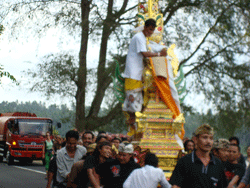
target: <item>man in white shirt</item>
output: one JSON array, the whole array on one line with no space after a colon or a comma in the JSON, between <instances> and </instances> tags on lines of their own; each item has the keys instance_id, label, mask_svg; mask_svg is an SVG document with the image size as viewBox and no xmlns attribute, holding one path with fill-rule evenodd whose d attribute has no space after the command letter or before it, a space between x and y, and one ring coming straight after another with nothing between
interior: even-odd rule
<instances>
[{"instance_id":1,"label":"man in white shirt","mask_svg":"<svg viewBox=\"0 0 250 188\"><path fill-rule=\"evenodd\" d=\"M123 185L123 188L132 188L130 187L137 188L157 188L158 184L159 182L161 186L163 188L171 188L171 186L167 180L166 179L164 173L161 169L157 167L158 165L158 159L155 154L149 153L148 153L145 158L145 166L139 169L134 170L126 180Z\"/></svg>"},{"instance_id":2,"label":"man in white shirt","mask_svg":"<svg viewBox=\"0 0 250 188\"><path fill-rule=\"evenodd\" d=\"M124 73L125 83L125 90L126 96L123 107L123 111L127 111L130 117L127 123L130 125L133 125L135 121L135 112L140 112L142 109L143 100L142 91L143 87L142 82L142 75L144 67L143 62L143 57L167 56L166 50L163 49L162 51L157 53L151 52L147 50L146 37L150 37L154 32L156 25L156 21L153 19L147 19L143 31L138 33L133 37L129 46L129 49L126 60L126 64Z\"/></svg>"},{"instance_id":3,"label":"man in white shirt","mask_svg":"<svg viewBox=\"0 0 250 188\"><path fill-rule=\"evenodd\" d=\"M59 183L58 187L61 188L66 188L67 184L67 181L69 177L71 169L74 163L75 163L82 159L83 156L86 155L87 150L86 149L85 147L78 145L77 144L79 137L79 133L73 130L71 130L66 133L66 146L61 149L57 152L57 157L56 161L57 167L57 176L56 178Z\"/></svg>"}]
</instances>

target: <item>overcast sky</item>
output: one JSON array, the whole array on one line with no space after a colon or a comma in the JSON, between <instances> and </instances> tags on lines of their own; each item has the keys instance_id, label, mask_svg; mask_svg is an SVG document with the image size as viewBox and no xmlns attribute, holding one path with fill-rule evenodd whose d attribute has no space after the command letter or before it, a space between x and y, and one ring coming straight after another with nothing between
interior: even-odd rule
<instances>
[{"instance_id":1,"label":"overcast sky","mask_svg":"<svg viewBox=\"0 0 250 188\"><path fill-rule=\"evenodd\" d=\"M22 102L31 101L40 101L44 102L48 105L56 103L57 105L64 104L70 105L73 99L61 98L58 96L48 99L45 97L43 93L35 92L30 92L29 89L32 86L26 83L32 79L23 72L29 69L35 70L37 64L41 58L43 56L50 53L57 53L61 50L69 50L76 51L76 54L78 54L79 44L72 43L65 45L64 44L62 48L58 43L60 42L58 37L56 37L54 32L50 32L38 42L37 40L29 40L28 42L21 38L19 41L12 41L7 38L7 35L4 34L0 36L0 55L1 59L0 63L6 71L13 75L21 85L17 86L4 76L2 79L2 83L0 86L0 95L1 97L0 102L5 101L10 101L8 102L17 101ZM90 62L96 62L98 57L90 54L97 51L96 46L90 45L88 55ZM88 67L96 66L92 63ZM8 28L6 28L5 33L8 32ZM90 104L91 100L86 103Z\"/></svg>"}]
</instances>

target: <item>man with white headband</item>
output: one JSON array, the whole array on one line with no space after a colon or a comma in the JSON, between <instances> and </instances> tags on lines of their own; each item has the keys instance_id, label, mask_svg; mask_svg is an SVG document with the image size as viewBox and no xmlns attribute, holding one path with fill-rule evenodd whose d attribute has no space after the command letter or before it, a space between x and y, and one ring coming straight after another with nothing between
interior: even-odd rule
<instances>
[{"instance_id":1,"label":"man with white headband","mask_svg":"<svg viewBox=\"0 0 250 188\"><path fill-rule=\"evenodd\" d=\"M100 176L101 180L101 185L102 185L106 188L122 188L125 181L130 174L134 169L140 168L140 165L136 164L134 161L133 157L133 153L134 149L132 144L127 144L121 143L119 146L119 153L116 159L113 160L100 165L96 171Z\"/></svg>"}]
</instances>

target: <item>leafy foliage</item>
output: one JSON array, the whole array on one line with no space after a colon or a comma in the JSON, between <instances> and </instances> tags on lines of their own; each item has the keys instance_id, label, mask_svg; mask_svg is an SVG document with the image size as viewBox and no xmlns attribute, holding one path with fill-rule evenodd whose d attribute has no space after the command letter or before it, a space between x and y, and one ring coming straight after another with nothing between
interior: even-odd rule
<instances>
[{"instance_id":1,"label":"leafy foliage","mask_svg":"<svg viewBox=\"0 0 250 188\"><path fill-rule=\"evenodd\" d=\"M1 78L4 77L10 78L9 79L13 82L17 84L15 85L19 85L19 84L14 76L9 73L10 72L4 71L3 66L2 68L0 64L0 85L1 83Z\"/></svg>"},{"instance_id":2,"label":"leafy foliage","mask_svg":"<svg viewBox=\"0 0 250 188\"><path fill-rule=\"evenodd\" d=\"M4 26L0 24L0 35L3 34L4 27L2 27Z\"/></svg>"}]
</instances>

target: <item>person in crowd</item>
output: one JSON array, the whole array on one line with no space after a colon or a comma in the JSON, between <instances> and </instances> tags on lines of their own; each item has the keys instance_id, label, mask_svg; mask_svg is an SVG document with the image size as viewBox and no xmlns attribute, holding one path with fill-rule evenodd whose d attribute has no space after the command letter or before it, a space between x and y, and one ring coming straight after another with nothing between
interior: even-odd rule
<instances>
[{"instance_id":1,"label":"person in crowd","mask_svg":"<svg viewBox=\"0 0 250 188\"><path fill-rule=\"evenodd\" d=\"M59 183L59 188L63 188L66 187L70 172L73 165L75 163L80 160L85 155L87 151L85 147L77 145L77 144L79 137L79 133L73 130L71 130L66 133L66 146L57 152L56 162L57 168L57 180Z\"/></svg>"},{"instance_id":2,"label":"person in crowd","mask_svg":"<svg viewBox=\"0 0 250 188\"><path fill-rule=\"evenodd\" d=\"M194 143L195 141L196 149L192 153L187 155L183 157L178 161L176 166L173 172L170 180L170 184L172 184L172 188L188 188L192 187L199 188L225 188L225 178L224 169L222 164L219 159L218 159L211 154L211 151L213 143L213 137L214 133L213 129L210 125L204 124L197 128L195 132Z\"/></svg>"},{"instance_id":3,"label":"person in crowd","mask_svg":"<svg viewBox=\"0 0 250 188\"><path fill-rule=\"evenodd\" d=\"M230 142L226 139L220 138L222 139L219 139L215 141L214 142L212 151L214 156L215 156L219 159L224 163L228 160L229 154L229 148Z\"/></svg>"},{"instance_id":4,"label":"person in crowd","mask_svg":"<svg viewBox=\"0 0 250 188\"><path fill-rule=\"evenodd\" d=\"M127 138L128 137L122 137L121 140L122 143L129 143L129 142Z\"/></svg>"},{"instance_id":5,"label":"person in crowd","mask_svg":"<svg viewBox=\"0 0 250 188\"><path fill-rule=\"evenodd\" d=\"M62 141L60 135L55 135L54 139L55 137L53 144L53 148L54 154L59 150L62 148Z\"/></svg>"},{"instance_id":6,"label":"person in crowd","mask_svg":"<svg viewBox=\"0 0 250 188\"><path fill-rule=\"evenodd\" d=\"M182 140L183 144L188 140L191 140L187 137L184 137Z\"/></svg>"},{"instance_id":7,"label":"person in crowd","mask_svg":"<svg viewBox=\"0 0 250 188\"><path fill-rule=\"evenodd\" d=\"M117 159L110 160L98 166L96 170L97 174L100 176L101 184L105 188L122 188L125 181L132 171L138 168L140 168L140 165L136 164L133 158L133 145L131 144L127 144L121 143L119 146L119 153L117 157Z\"/></svg>"},{"instance_id":8,"label":"person in crowd","mask_svg":"<svg viewBox=\"0 0 250 188\"><path fill-rule=\"evenodd\" d=\"M52 187L56 187L58 184L57 180L56 179L57 166L56 163L56 155L54 155L51 160L49 164L48 175L48 179L46 188L51 188L51 183L52 185Z\"/></svg>"},{"instance_id":9,"label":"person in crowd","mask_svg":"<svg viewBox=\"0 0 250 188\"><path fill-rule=\"evenodd\" d=\"M184 143L184 148L187 153L191 153L194 149L195 148L195 144L193 140L186 140Z\"/></svg>"},{"instance_id":10,"label":"person in crowd","mask_svg":"<svg viewBox=\"0 0 250 188\"><path fill-rule=\"evenodd\" d=\"M246 166L247 168L249 166L250 162L250 144L247 148L247 159L245 160Z\"/></svg>"},{"instance_id":11,"label":"person in crowd","mask_svg":"<svg viewBox=\"0 0 250 188\"><path fill-rule=\"evenodd\" d=\"M82 138L83 146L87 148L90 144L95 143L93 142L94 136L94 134L90 131L85 131L82 136Z\"/></svg>"},{"instance_id":12,"label":"person in crowd","mask_svg":"<svg viewBox=\"0 0 250 188\"><path fill-rule=\"evenodd\" d=\"M93 143L87 146L87 152L86 156L83 156L82 160L79 161L73 164L69 177L67 184L67 188L77 188L86 187L86 186L88 182L86 171L86 168L84 171L84 164L85 160L87 157L92 155L96 148L96 143Z\"/></svg>"},{"instance_id":13,"label":"person in crowd","mask_svg":"<svg viewBox=\"0 0 250 188\"><path fill-rule=\"evenodd\" d=\"M234 137L230 137L229 140L230 144L235 145L236 145L240 146L240 142L238 137L232 136ZM243 165L246 170L246 165L244 156L240 153L239 152L238 163L242 165Z\"/></svg>"},{"instance_id":14,"label":"person in crowd","mask_svg":"<svg viewBox=\"0 0 250 188\"><path fill-rule=\"evenodd\" d=\"M126 124L133 125L135 122L135 112L139 112L142 111L143 98L142 93L143 88L142 79L142 75L144 67L143 62L143 57L167 56L166 50L163 49L161 52L157 53L152 52L147 50L146 40L147 41L146 37L150 37L154 33L156 25L156 21L153 19L149 19L145 21L145 25L143 31L135 34L131 40L127 56L124 74L125 82L125 92L126 96L124 101L123 110L129 114L129 119Z\"/></svg>"},{"instance_id":15,"label":"person in crowd","mask_svg":"<svg viewBox=\"0 0 250 188\"><path fill-rule=\"evenodd\" d=\"M83 146L83 139L82 141L83 132L79 132L79 136L78 143L76 144ZM86 148L85 145L84 147Z\"/></svg>"},{"instance_id":16,"label":"person in crowd","mask_svg":"<svg viewBox=\"0 0 250 188\"><path fill-rule=\"evenodd\" d=\"M98 175L96 173L96 168L101 164L102 164L108 160L109 160L111 153L111 147L110 142L106 141L97 144L96 149L92 155L87 157L85 161L82 173L82 175L80 176L85 177L89 179L83 179L83 183L81 183L81 186L84 187L90 185L93 187L99 187L100 185L100 179Z\"/></svg>"},{"instance_id":17,"label":"person in crowd","mask_svg":"<svg viewBox=\"0 0 250 188\"><path fill-rule=\"evenodd\" d=\"M112 158L115 159L116 158L118 153L120 152L118 150L119 146L119 145L121 142L120 138L116 137L115 137L111 140L112 146Z\"/></svg>"},{"instance_id":18,"label":"person in crowd","mask_svg":"<svg viewBox=\"0 0 250 188\"><path fill-rule=\"evenodd\" d=\"M249 165L245 172L244 176L243 177L240 182L240 183L237 188L249 188L250 186L250 165Z\"/></svg>"},{"instance_id":19,"label":"person in crowd","mask_svg":"<svg viewBox=\"0 0 250 188\"><path fill-rule=\"evenodd\" d=\"M53 141L51 140L51 136L49 131L47 132L46 133L46 139L43 146L43 157L45 161L46 176L45 179L48 179L48 174L49 164L51 159L53 155Z\"/></svg>"},{"instance_id":20,"label":"person in crowd","mask_svg":"<svg viewBox=\"0 0 250 188\"><path fill-rule=\"evenodd\" d=\"M121 144L121 139L117 137L114 137L111 141L112 145L114 145L118 150L119 147L120 142Z\"/></svg>"},{"instance_id":21,"label":"person in crowd","mask_svg":"<svg viewBox=\"0 0 250 188\"><path fill-rule=\"evenodd\" d=\"M99 131L97 137L101 136L105 136L106 138L107 135L105 131Z\"/></svg>"},{"instance_id":22,"label":"person in crowd","mask_svg":"<svg viewBox=\"0 0 250 188\"><path fill-rule=\"evenodd\" d=\"M240 149L239 145L234 144L230 144L229 149L229 155L228 160L225 164L225 173L228 184L228 188L232 188L238 185L239 185L240 182L245 172L245 169L238 161L240 150Z\"/></svg>"},{"instance_id":23,"label":"person in crowd","mask_svg":"<svg viewBox=\"0 0 250 188\"><path fill-rule=\"evenodd\" d=\"M106 136L100 135L101 136L97 136L96 141L97 145L101 143L101 142L108 141Z\"/></svg>"},{"instance_id":24,"label":"person in crowd","mask_svg":"<svg viewBox=\"0 0 250 188\"><path fill-rule=\"evenodd\" d=\"M163 188L171 188L171 186L167 180L166 179L164 173L162 169L158 168L158 159L155 154L151 153L147 153L145 159L145 166L141 168L137 169L134 170L129 176L126 180L123 185L123 188L157 188L158 184L159 182L161 186Z\"/></svg>"},{"instance_id":25,"label":"person in crowd","mask_svg":"<svg viewBox=\"0 0 250 188\"><path fill-rule=\"evenodd\" d=\"M55 138L53 144L53 150L54 154L50 161L49 165L48 174L47 188L50 188L51 186L51 182L52 184L52 188L57 186L58 184L57 180L56 179L56 174L57 170L56 159L57 151L59 151L62 147L62 142L63 140L60 135L55 135L54 138Z\"/></svg>"}]
</instances>

